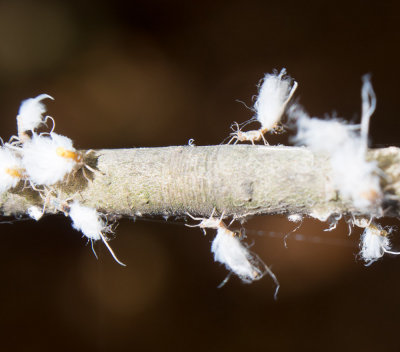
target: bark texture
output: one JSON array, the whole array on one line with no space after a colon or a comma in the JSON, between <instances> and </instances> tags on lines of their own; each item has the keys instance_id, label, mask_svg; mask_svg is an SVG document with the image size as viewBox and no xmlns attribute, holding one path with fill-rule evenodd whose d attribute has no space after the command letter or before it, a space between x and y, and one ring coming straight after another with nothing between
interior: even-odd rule
<instances>
[{"instance_id":1,"label":"bark texture","mask_svg":"<svg viewBox=\"0 0 400 352\"><path fill-rule=\"evenodd\" d=\"M241 217L248 215L286 213L311 214L320 218L337 213L354 213L352 206L341 199L332 185L330 163L326 156L314 154L306 148L277 146L224 145L218 146L178 146L174 147L98 150L88 154L85 163L98 171L94 172L84 171L90 180L85 179L83 171L79 170L63 182L53 187L53 191L46 200L46 211L51 213L56 212L60 202L68 198L79 200L82 204L96 208L100 211L111 215L122 216L133 216L156 215L166 216L191 214L201 216L209 216L214 208L230 216ZM399 216L400 182L400 149L393 147L370 150L368 156L371 160L376 160L382 171L382 186L385 190L384 216ZM16 215L25 213L31 205L43 206L44 202L38 193L22 184L1 196L0 208L3 215Z\"/></svg>"}]
</instances>

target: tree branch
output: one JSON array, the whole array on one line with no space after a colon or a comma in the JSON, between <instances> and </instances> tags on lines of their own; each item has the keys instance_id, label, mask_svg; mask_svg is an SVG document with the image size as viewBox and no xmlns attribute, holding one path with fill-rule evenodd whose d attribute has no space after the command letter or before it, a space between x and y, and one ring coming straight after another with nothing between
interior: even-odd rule
<instances>
[{"instance_id":1,"label":"tree branch","mask_svg":"<svg viewBox=\"0 0 400 352\"><path fill-rule=\"evenodd\" d=\"M354 213L352 205L343 201L333 187L329 160L323 155L317 155L305 148L280 146L222 145L198 147L190 146L105 150L98 150L88 154L85 161L87 165L97 169L92 175L87 171L81 170L64 182L53 187L54 193L46 200L46 212L53 213L57 211L57 202L70 197L77 199L83 204L97 209L102 212L119 216L162 215L160 216L183 215L188 212L194 215L209 216L214 207L229 216L242 217L248 215L286 213L310 214L322 218L331 214ZM385 191L385 198L383 206L386 216L399 216L400 182L400 149L393 147L369 151L368 158L376 161L383 172L382 186ZM26 212L31 205L43 206L44 201L37 192L21 184L16 188L2 195L0 205L2 214L15 216ZM90 175L90 182L85 178L84 174Z\"/></svg>"}]
</instances>

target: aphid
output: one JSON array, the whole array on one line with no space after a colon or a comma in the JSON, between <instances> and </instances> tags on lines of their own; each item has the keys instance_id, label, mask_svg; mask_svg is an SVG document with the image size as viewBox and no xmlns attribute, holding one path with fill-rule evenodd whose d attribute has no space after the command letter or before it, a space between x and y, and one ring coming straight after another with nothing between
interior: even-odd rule
<instances>
[{"instance_id":1,"label":"aphid","mask_svg":"<svg viewBox=\"0 0 400 352\"><path fill-rule=\"evenodd\" d=\"M111 232L110 226L107 226L97 211L93 208L82 206L79 202L75 201L69 206L68 210L66 206L66 212L71 219L73 228L83 233L84 236L88 238L91 242L93 247L93 241L102 240L113 257L118 264L125 266L116 256L112 249L108 243L105 234Z\"/></svg>"},{"instance_id":2,"label":"aphid","mask_svg":"<svg viewBox=\"0 0 400 352\"><path fill-rule=\"evenodd\" d=\"M249 283L262 278L267 272L276 284L275 299L276 299L279 288L279 282L274 274L262 261L258 256L250 252L247 247L243 245L238 235L228 229L228 228L222 220L224 216L224 211L219 219L214 217L213 216L216 209L214 208L210 218L196 218L187 213L192 219L201 221L196 225L186 225L192 227L200 227L204 233L206 228L217 230L217 234L212 243L211 250L214 255L214 260L225 265L230 272L235 274L244 282ZM229 274L228 276L219 287L223 286L229 277Z\"/></svg>"},{"instance_id":3,"label":"aphid","mask_svg":"<svg viewBox=\"0 0 400 352\"><path fill-rule=\"evenodd\" d=\"M361 237L360 250L360 255L367 265L371 264L380 258L386 253L398 255L400 254L400 252L395 252L391 251L391 244L388 235L390 233L377 224L370 224L365 228L363 233Z\"/></svg>"},{"instance_id":4,"label":"aphid","mask_svg":"<svg viewBox=\"0 0 400 352\"><path fill-rule=\"evenodd\" d=\"M283 68L280 73L266 74L259 87L259 94L253 108L256 114L254 118L261 123L261 129L243 132L239 129L239 126L236 122L237 130L233 133L231 133L231 138L228 144L235 140L235 144L239 141L250 141L254 146L254 142L263 140L264 144L268 144L264 137L267 132L279 132L283 129L279 124L280 121L288 103L292 97L298 85L290 76L286 76L286 69Z\"/></svg>"},{"instance_id":5,"label":"aphid","mask_svg":"<svg viewBox=\"0 0 400 352\"><path fill-rule=\"evenodd\" d=\"M25 172L20 158L16 154L13 150L10 149L6 146L2 146L0 149L0 194L16 186L23 177Z\"/></svg>"},{"instance_id":6,"label":"aphid","mask_svg":"<svg viewBox=\"0 0 400 352\"><path fill-rule=\"evenodd\" d=\"M18 138L20 142L24 142L29 139L29 135L25 132L32 131L32 132L36 129L42 124L46 123L47 119L53 119L49 116L43 117L43 115L46 111L46 107L41 101L45 99L50 99L54 100L54 98L49 95L45 94L41 94L35 98L31 98L23 101L21 104L17 117ZM54 127L54 119L53 121L53 129Z\"/></svg>"},{"instance_id":7,"label":"aphid","mask_svg":"<svg viewBox=\"0 0 400 352\"><path fill-rule=\"evenodd\" d=\"M214 260L223 264L227 267L227 269L233 272L241 278L244 282L248 283L260 279L263 275L262 270L255 265L256 261L245 246L243 246L235 233L225 228L221 227L217 229L217 234L212 243L211 250L214 255Z\"/></svg>"},{"instance_id":8,"label":"aphid","mask_svg":"<svg viewBox=\"0 0 400 352\"><path fill-rule=\"evenodd\" d=\"M375 162L366 161L368 125L370 117L374 110L376 102L369 78L364 76L364 81L362 91L362 111L361 130L359 125L351 125L337 119L325 120L309 117L300 107L295 107L290 110L289 114L297 120L298 131L296 138L297 143L305 144L314 152L329 154L332 170L332 179L336 189L344 199L351 200L355 208L362 212L371 212L380 213L380 205L382 198L378 168Z\"/></svg>"},{"instance_id":9,"label":"aphid","mask_svg":"<svg viewBox=\"0 0 400 352\"><path fill-rule=\"evenodd\" d=\"M44 185L49 186L63 180L70 173L77 170L83 166L90 168L83 163L83 155L73 147L72 140L67 137L52 132L48 135L41 134L41 135L34 134L31 140L26 141L22 147L22 162L30 181L34 185Z\"/></svg>"},{"instance_id":10,"label":"aphid","mask_svg":"<svg viewBox=\"0 0 400 352\"><path fill-rule=\"evenodd\" d=\"M191 227L200 227L205 235L206 235L206 231L205 230L206 228L219 230L217 229L222 228L228 229L227 228L227 227L223 221L222 220L224 217L224 212L222 213L220 218L219 219L214 217L214 212L215 214L216 209L214 208L209 218L203 218L193 217L190 213L186 212L187 215L194 220L196 220L200 221L200 223L195 225L190 225L186 224L186 226Z\"/></svg>"}]
</instances>

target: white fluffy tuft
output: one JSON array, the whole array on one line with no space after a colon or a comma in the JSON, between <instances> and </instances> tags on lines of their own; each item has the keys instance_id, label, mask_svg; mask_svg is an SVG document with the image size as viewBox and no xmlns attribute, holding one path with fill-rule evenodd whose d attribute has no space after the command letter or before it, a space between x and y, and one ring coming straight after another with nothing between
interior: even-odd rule
<instances>
[{"instance_id":1,"label":"white fluffy tuft","mask_svg":"<svg viewBox=\"0 0 400 352\"><path fill-rule=\"evenodd\" d=\"M20 180L23 172L23 167L21 163L21 159L11 150L6 147L1 147L0 150L0 194L16 186Z\"/></svg>"},{"instance_id":2,"label":"white fluffy tuft","mask_svg":"<svg viewBox=\"0 0 400 352\"><path fill-rule=\"evenodd\" d=\"M70 207L69 216L71 219L73 228L83 233L83 235L92 240L101 240L102 232L106 231L106 227L104 222L101 218L96 209L84 206L82 206L79 202L73 202Z\"/></svg>"},{"instance_id":3,"label":"white fluffy tuft","mask_svg":"<svg viewBox=\"0 0 400 352\"><path fill-rule=\"evenodd\" d=\"M361 249L360 251L360 255L367 265L371 264L375 261L382 257L385 253L396 254L400 254L400 252L391 252L391 245L390 241L388 237L388 232L378 225L370 225L366 227L361 237L361 241L360 245Z\"/></svg>"},{"instance_id":4,"label":"white fluffy tuft","mask_svg":"<svg viewBox=\"0 0 400 352\"><path fill-rule=\"evenodd\" d=\"M60 148L65 151L75 153L76 151L70 138L54 133L52 133L48 136L34 134L31 140L26 141L22 146L23 156L22 161L31 182L36 185L52 185L60 181L76 167L77 163L75 159L61 156L59 152Z\"/></svg>"},{"instance_id":5,"label":"white fluffy tuft","mask_svg":"<svg viewBox=\"0 0 400 352\"><path fill-rule=\"evenodd\" d=\"M344 198L351 200L356 208L361 211L369 211L381 200L382 196L378 174L378 168L375 162L368 162L366 158L368 125L369 119L375 107L375 103L371 93L372 88L368 78L364 78L363 93L363 110L361 126L361 132L359 125L351 125L336 119L326 120L322 120L315 118L311 118L299 107L291 108L290 115L296 119L298 130L296 138L296 143L307 145L312 151L316 152L327 153L330 157L334 184Z\"/></svg>"},{"instance_id":6,"label":"white fluffy tuft","mask_svg":"<svg viewBox=\"0 0 400 352\"><path fill-rule=\"evenodd\" d=\"M107 242L107 240L104 233L111 232L110 228L105 223L96 209L84 206L82 206L79 202L75 201L70 205L69 216L72 221L73 228L83 233L83 235L92 241L102 240L113 257L117 263L125 267L125 264L118 259L110 246Z\"/></svg>"},{"instance_id":7,"label":"white fluffy tuft","mask_svg":"<svg viewBox=\"0 0 400 352\"><path fill-rule=\"evenodd\" d=\"M301 222L303 220L303 216L299 214L291 214L287 216L287 217L290 222L296 222L294 223Z\"/></svg>"},{"instance_id":8,"label":"white fluffy tuft","mask_svg":"<svg viewBox=\"0 0 400 352\"><path fill-rule=\"evenodd\" d=\"M17 118L18 128L18 132L19 134L26 131L32 131L40 126L44 121L43 115L46 111L46 107L41 101L45 99L55 99L46 94L41 94L35 98L31 98L23 101L20 107Z\"/></svg>"},{"instance_id":9,"label":"white fluffy tuft","mask_svg":"<svg viewBox=\"0 0 400 352\"><path fill-rule=\"evenodd\" d=\"M214 253L214 260L223 264L231 271L237 275L245 282L251 282L260 278L265 274L257 266L257 260L241 242L235 235L234 233L224 228L220 227L217 231L217 234L212 243L211 251Z\"/></svg>"},{"instance_id":10,"label":"white fluffy tuft","mask_svg":"<svg viewBox=\"0 0 400 352\"><path fill-rule=\"evenodd\" d=\"M286 70L284 67L280 73L266 74L261 84L258 97L254 105L254 109L256 113L256 118L261 124L263 129L269 130L275 127L275 126L280 120L285 110L286 106L297 86L297 81L292 84L293 80L290 76L286 76Z\"/></svg>"},{"instance_id":11,"label":"white fluffy tuft","mask_svg":"<svg viewBox=\"0 0 400 352\"><path fill-rule=\"evenodd\" d=\"M41 219L43 215L43 210L36 206L30 206L32 207L28 208L27 212L30 218L31 218L37 221Z\"/></svg>"}]
</instances>

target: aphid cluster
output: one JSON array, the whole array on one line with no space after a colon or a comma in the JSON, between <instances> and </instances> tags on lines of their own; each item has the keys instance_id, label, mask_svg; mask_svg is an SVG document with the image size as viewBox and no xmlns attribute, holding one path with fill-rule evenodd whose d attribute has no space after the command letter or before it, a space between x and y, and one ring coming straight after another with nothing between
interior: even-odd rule
<instances>
[{"instance_id":1,"label":"aphid cluster","mask_svg":"<svg viewBox=\"0 0 400 352\"><path fill-rule=\"evenodd\" d=\"M268 132L282 132L281 120L285 113L289 118L291 125L296 125L297 133L293 140L297 144L306 146L314 152L326 155L330 159L332 183L342 200L349 203L353 214L369 214L370 219L358 218L344 214L288 214L288 221L300 223L295 229L285 236L285 241L289 234L300 228L303 216L308 215L331 223L327 231L333 230L342 217L346 217L351 229L354 225L365 229L361 236L359 256L369 265L380 258L386 253L393 254L400 254L392 251L389 237L390 231L377 224L374 219L383 215L382 203L384 196L380 181L382 174L376 163L367 160L369 120L376 108L376 97L371 84L369 75L363 76L362 94L361 124L351 124L339 119L322 119L310 117L299 104L290 102L298 85L283 69L270 74L266 74L260 84L258 96L252 109L256 114L249 122L256 120L261 124L261 129L243 132L235 122L236 132L231 133L229 143L248 142L254 144L261 140L267 145L264 135ZM212 243L211 249L215 260L225 265L227 269L245 282L250 282L261 278L267 271L277 284L275 277L266 265L262 266L259 258L248 250L238 235L231 231L222 220L224 215L219 218L214 217L214 210L209 218L195 218L188 214L193 220L201 220L198 225L205 233L205 229L214 229L218 231Z\"/></svg>"},{"instance_id":2,"label":"aphid cluster","mask_svg":"<svg viewBox=\"0 0 400 352\"><path fill-rule=\"evenodd\" d=\"M381 172L375 162L367 161L369 119L375 110L376 100L369 76L363 76L361 124L349 124L339 119L331 119L323 120L309 116L299 104L291 102L298 85L283 69L270 74L266 74L260 84L258 96L252 109L256 115L250 121L258 121L261 125L260 129L243 132L235 122L237 130L230 135L229 143L248 142L254 143L262 140L264 144L268 144L264 136L268 132L283 132L281 120L286 113L291 123L297 127L297 133L294 139L295 143L306 146L315 153L325 154L330 160L332 183L340 198L351 205L352 215L344 214L288 214L288 220L299 224L292 232L296 231L301 225L303 217L308 215L330 223L329 231L334 229L338 221L344 216L351 226L357 226L364 229L361 239L359 255L368 265L382 257L385 253L400 254L392 251L389 237L390 231L380 226L374 220L383 215L382 202L384 195L381 185ZM49 116L45 116L46 110L43 100L53 98L45 93L34 98L23 101L18 113L17 120L18 133L0 148L0 194L17 186L21 182L35 191L44 199L44 207L49 205L71 219L73 228L81 232L91 242L100 240L105 244L116 261L123 265L117 258L109 245L106 235L112 231L104 216L95 209L84 206L77 201L69 201L56 194L54 185L60 182L68 182L69 177L81 169L86 178L85 169L95 172L84 161L85 155L75 149L71 139L54 132L54 120ZM231 273L235 274L244 282L248 283L258 280L267 274L274 280L278 292L279 284L275 276L256 254L250 251L241 234L232 231L224 222L224 211L219 218L214 216L215 208L208 218L197 218L187 214L191 219L201 221L194 226L201 228L205 233L206 229L217 230L211 245L214 260L224 265ZM32 219L39 220L44 213L44 209L32 205L27 212ZM39 129L46 125L49 120L53 123L52 131L39 133ZM368 214L370 218L357 217L357 214ZM192 140L188 143L193 146Z\"/></svg>"},{"instance_id":3,"label":"aphid cluster","mask_svg":"<svg viewBox=\"0 0 400 352\"><path fill-rule=\"evenodd\" d=\"M0 193L5 192L17 186L21 181L38 193L44 200L43 210L36 206L30 207L27 212L30 217L37 221L42 217L50 197L55 191L53 187L57 183L65 181L72 174L81 169L86 178L84 168L95 171L84 162L84 155L75 149L71 139L54 132L55 123L53 117L45 116L46 108L42 101L46 99L54 99L45 93L33 98L22 101L17 117L17 136L13 136L8 143L3 144L0 149ZM106 233L111 231L96 209L86 207L75 201L70 205L68 201L58 199L55 209L62 212L71 218L73 228L81 232L90 242L102 240L116 261L123 265L117 258L107 242ZM53 121L53 126L50 132L41 132L37 131L49 120Z\"/></svg>"}]
</instances>

